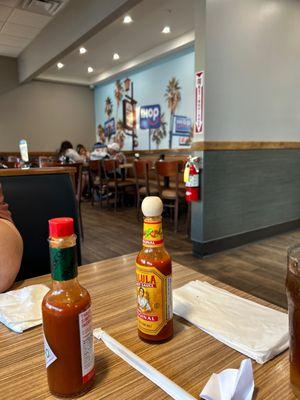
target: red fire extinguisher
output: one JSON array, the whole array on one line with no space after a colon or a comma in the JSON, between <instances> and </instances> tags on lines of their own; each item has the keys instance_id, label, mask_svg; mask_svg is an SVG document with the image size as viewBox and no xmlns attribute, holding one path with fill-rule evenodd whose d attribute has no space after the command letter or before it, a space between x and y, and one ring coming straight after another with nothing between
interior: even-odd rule
<instances>
[{"instance_id":1,"label":"red fire extinguisher","mask_svg":"<svg viewBox=\"0 0 300 400\"><path fill-rule=\"evenodd\" d=\"M200 167L199 165L200 161L199 157L190 157L186 164L184 174L184 180L186 188L186 201L188 202L195 201L199 201L200 197L200 176L199 178Z\"/></svg>"}]
</instances>

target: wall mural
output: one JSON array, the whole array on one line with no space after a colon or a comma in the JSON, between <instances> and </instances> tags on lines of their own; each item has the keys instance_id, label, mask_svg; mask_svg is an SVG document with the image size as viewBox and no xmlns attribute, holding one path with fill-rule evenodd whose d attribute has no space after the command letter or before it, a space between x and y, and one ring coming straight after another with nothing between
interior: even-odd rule
<instances>
[{"instance_id":1,"label":"wall mural","mask_svg":"<svg viewBox=\"0 0 300 400\"><path fill-rule=\"evenodd\" d=\"M123 98L124 88L122 84L121 80L117 80L115 83L114 95L116 100L117 107L116 114L116 119L118 122L119 110L120 104Z\"/></svg>"},{"instance_id":2,"label":"wall mural","mask_svg":"<svg viewBox=\"0 0 300 400\"><path fill-rule=\"evenodd\" d=\"M165 98L167 102L167 105L170 111L169 135L169 148L172 148L173 128L175 111L179 102L181 101L181 91L180 93L181 88L179 84L179 82L174 76L168 83L165 94Z\"/></svg>"},{"instance_id":3,"label":"wall mural","mask_svg":"<svg viewBox=\"0 0 300 400\"><path fill-rule=\"evenodd\" d=\"M104 130L107 143L117 142L122 150L126 142L128 151L128 138L130 138L130 149L134 150L139 148L139 135L143 135L148 134L148 149L159 149L164 138L168 138L168 146L170 149L174 147L174 137L178 137L178 146L190 146L193 134L193 126L192 119L186 116L175 114L179 104L182 100L181 88L179 79L172 77L167 83L164 93L165 104L151 104L147 105L141 104L134 98L134 82L127 77L123 82L119 79L115 82L112 96L114 97L115 107L110 96L106 96L104 107L104 114L106 119L103 123L99 125L99 130ZM166 114L163 110L164 106L170 113L169 123L167 123ZM115 116L112 115L115 110Z\"/></svg>"},{"instance_id":4,"label":"wall mural","mask_svg":"<svg viewBox=\"0 0 300 400\"><path fill-rule=\"evenodd\" d=\"M153 129L151 133L152 137L152 141L156 144L156 149L159 149L162 139L166 137L167 135L167 124L165 120L165 115L163 112L161 115L161 124L159 128L155 129ZM150 145L149 148L150 149L151 149Z\"/></svg>"}]
</instances>

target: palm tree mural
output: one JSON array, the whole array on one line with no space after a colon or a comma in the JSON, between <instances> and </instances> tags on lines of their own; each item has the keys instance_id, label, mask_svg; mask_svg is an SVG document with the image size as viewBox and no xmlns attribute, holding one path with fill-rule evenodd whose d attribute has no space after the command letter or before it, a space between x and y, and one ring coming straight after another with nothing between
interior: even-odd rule
<instances>
[{"instance_id":1,"label":"palm tree mural","mask_svg":"<svg viewBox=\"0 0 300 400\"><path fill-rule=\"evenodd\" d=\"M174 78L170 79L166 88L165 94L165 98L167 102L168 107L170 111L170 115L169 136L169 148L172 148L172 142L173 124L175 111L177 106L181 99L181 94L180 90L181 90L178 79L175 78L177 77L172 77Z\"/></svg>"},{"instance_id":2,"label":"palm tree mural","mask_svg":"<svg viewBox=\"0 0 300 400\"><path fill-rule=\"evenodd\" d=\"M125 138L126 138L124 126L123 122L120 118L117 123L117 131L114 137L114 142L118 144L120 147L121 150L124 146Z\"/></svg>"},{"instance_id":3,"label":"palm tree mural","mask_svg":"<svg viewBox=\"0 0 300 400\"><path fill-rule=\"evenodd\" d=\"M108 119L109 119L112 113L113 109L113 105L110 97L108 96L105 101L105 113Z\"/></svg>"},{"instance_id":4,"label":"palm tree mural","mask_svg":"<svg viewBox=\"0 0 300 400\"><path fill-rule=\"evenodd\" d=\"M186 145L189 146L191 145L193 140L195 127L195 124L192 124L189 134L189 137L187 142Z\"/></svg>"},{"instance_id":5,"label":"palm tree mural","mask_svg":"<svg viewBox=\"0 0 300 400\"><path fill-rule=\"evenodd\" d=\"M116 119L118 122L118 113L120 104L123 97L123 95L124 89L121 81L119 80L118 79L115 83L115 87L114 94L116 101L117 108L116 111Z\"/></svg>"},{"instance_id":6,"label":"palm tree mural","mask_svg":"<svg viewBox=\"0 0 300 400\"><path fill-rule=\"evenodd\" d=\"M152 136L152 141L156 143L156 148L158 149L162 139L167 136L167 130L166 126L167 124L165 120L165 113L162 113L161 116L161 124L160 128L155 129L151 130Z\"/></svg>"}]
</instances>

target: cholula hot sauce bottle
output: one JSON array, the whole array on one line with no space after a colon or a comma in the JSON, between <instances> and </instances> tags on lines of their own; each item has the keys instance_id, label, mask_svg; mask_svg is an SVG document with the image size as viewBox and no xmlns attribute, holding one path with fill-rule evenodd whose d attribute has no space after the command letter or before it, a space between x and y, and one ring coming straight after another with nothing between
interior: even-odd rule
<instances>
[{"instance_id":1,"label":"cholula hot sauce bottle","mask_svg":"<svg viewBox=\"0 0 300 400\"><path fill-rule=\"evenodd\" d=\"M42 306L44 337L44 342L48 383L51 393L60 397L74 397L86 391L92 385L95 372L91 312L91 301L89 293L78 283L77 275L76 236L74 232L73 218L57 218L49 221L49 238L52 282L52 288L44 297Z\"/></svg>"},{"instance_id":2,"label":"cholula hot sauce bottle","mask_svg":"<svg viewBox=\"0 0 300 400\"><path fill-rule=\"evenodd\" d=\"M142 203L142 211L144 215L143 240L143 247L136 259L136 280L138 333L140 338L147 341L156 342L168 341L173 335L172 287L172 267L171 258L164 246L162 227L162 217L163 205L161 199L155 196L149 196L144 199Z\"/></svg>"}]
</instances>

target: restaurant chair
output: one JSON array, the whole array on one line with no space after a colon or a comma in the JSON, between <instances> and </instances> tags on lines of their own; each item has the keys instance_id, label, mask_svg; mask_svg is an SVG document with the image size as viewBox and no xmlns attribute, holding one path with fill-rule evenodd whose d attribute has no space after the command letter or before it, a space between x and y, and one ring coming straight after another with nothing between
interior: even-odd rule
<instances>
[{"instance_id":1,"label":"restaurant chair","mask_svg":"<svg viewBox=\"0 0 300 400\"><path fill-rule=\"evenodd\" d=\"M179 185L180 173L180 165L181 165L179 161L159 161L155 163L157 180L157 184L160 196L164 204L164 206L174 210L174 231L177 232L178 227L178 223L179 205L184 204L185 196L185 192L181 189Z\"/></svg>"},{"instance_id":2,"label":"restaurant chair","mask_svg":"<svg viewBox=\"0 0 300 400\"><path fill-rule=\"evenodd\" d=\"M157 188L151 181L150 183L149 174L152 162L148 160L135 160L133 164L134 168L134 173L136 189L136 198L137 214L137 218L139 221L140 211L140 205L142 200L147 196L153 195L154 196L160 194Z\"/></svg>"},{"instance_id":3,"label":"restaurant chair","mask_svg":"<svg viewBox=\"0 0 300 400\"><path fill-rule=\"evenodd\" d=\"M116 213L118 201L122 199L122 203L124 202L124 198L125 194L129 191L134 193L135 183L131 180L126 179L122 176L121 171L119 167L119 161L110 159L112 160L102 160L102 164L104 176L104 184L107 185L108 190L107 203L109 205L109 195L111 191L114 196L114 210Z\"/></svg>"},{"instance_id":4,"label":"restaurant chair","mask_svg":"<svg viewBox=\"0 0 300 400\"><path fill-rule=\"evenodd\" d=\"M84 235L82 217L81 207L82 189L82 172L83 164L81 163L74 163L64 164L57 161L44 161L46 162L42 162L42 168L57 167L74 168L76 169L75 176L75 190L76 198L78 203L78 207L80 223L80 228L82 240L84 240Z\"/></svg>"},{"instance_id":5,"label":"restaurant chair","mask_svg":"<svg viewBox=\"0 0 300 400\"><path fill-rule=\"evenodd\" d=\"M173 160L178 162L179 174L179 190L185 190L185 184L183 180L184 166L185 168L185 161L181 160ZM170 188L171 188L175 189L176 185L174 181L171 180L169 183Z\"/></svg>"},{"instance_id":6,"label":"restaurant chair","mask_svg":"<svg viewBox=\"0 0 300 400\"><path fill-rule=\"evenodd\" d=\"M9 205L13 220L22 237L24 245L23 255L20 272L18 274L16 281L46 274L50 272L50 266L48 238L48 220L52 218L61 217L72 217L74 220L75 232L78 238L77 256L79 265L81 265L81 252L80 247L81 239L79 226L78 209L72 181L68 172L57 174L38 174L5 176L0 175L0 181L2 185L5 200Z\"/></svg>"},{"instance_id":7,"label":"restaurant chair","mask_svg":"<svg viewBox=\"0 0 300 400\"><path fill-rule=\"evenodd\" d=\"M95 193L99 194L100 206L102 209L103 196L104 194L108 195L107 190L104 184L104 174L101 160L90 160L89 163L89 177L91 192L91 202L92 206L94 205L95 197Z\"/></svg>"}]
</instances>

